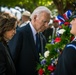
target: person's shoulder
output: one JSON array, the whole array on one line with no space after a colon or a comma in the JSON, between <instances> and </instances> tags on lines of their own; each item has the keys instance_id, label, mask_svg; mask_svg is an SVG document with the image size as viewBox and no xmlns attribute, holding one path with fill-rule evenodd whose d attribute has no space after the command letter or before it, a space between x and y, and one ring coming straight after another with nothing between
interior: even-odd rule
<instances>
[{"instance_id":1,"label":"person's shoulder","mask_svg":"<svg viewBox=\"0 0 76 75\"><path fill-rule=\"evenodd\" d=\"M66 48L73 49L71 50L76 50L76 41L74 41L66 45Z\"/></svg>"},{"instance_id":2,"label":"person's shoulder","mask_svg":"<svg viewBox=\"0 0 76 75\"><path fill-rule=\"evenodd\" d=\"M19 31L25 31L23 30L27 31L30 25L28 24L22 27L20 27L16 30Z\"/></svg>"},{"instance_id":3,"label":"person's shoulder","mask_svg":"<svg viewBox=\"0 0 76 75\"><path fill-rule=\"evenodd\" d=\"M30 30L30 25L28 23L27 25L17 29L15 36L19 36L19 37L24 35L24 36L29 34Z\"/></svg>"},{"instance_id":4,"label":"person's shoulder","mask_svg":"<svg viewBox=\"0 0 76 75\"><path fill-rule=\"evenodd\" d=\"M68 58L69 61L70 58L74 58L75 55L76 57L76 46L73 42L68 44L67 44L62 52L62 57L66 58L64 59Z\"/></svg>"}]
</instances>

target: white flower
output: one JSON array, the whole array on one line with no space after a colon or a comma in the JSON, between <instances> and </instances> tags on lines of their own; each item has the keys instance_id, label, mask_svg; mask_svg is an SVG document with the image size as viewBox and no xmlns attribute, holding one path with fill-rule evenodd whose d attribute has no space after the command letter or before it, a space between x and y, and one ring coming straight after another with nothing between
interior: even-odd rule
<instances>
[{"instance_id":1,"label":"white flower","mask_svg":"<svg viewBox=\"0 0 76 75\"><path fill-rule=\"evenodd\" d=\"M44 53L44 57L47 58L48 57L50 52L48 51L47 51Z\"/></svg>"},{"instance_id":2,"label":"white flower","mask_svg":"<svg viewBox=\"0 0 76 75\"><path fill-rule=\"evenodd\" d=\"M57 33L62 34L66 31L65 29L61 29L57 31Z\"/></svg>"}]
</instances>

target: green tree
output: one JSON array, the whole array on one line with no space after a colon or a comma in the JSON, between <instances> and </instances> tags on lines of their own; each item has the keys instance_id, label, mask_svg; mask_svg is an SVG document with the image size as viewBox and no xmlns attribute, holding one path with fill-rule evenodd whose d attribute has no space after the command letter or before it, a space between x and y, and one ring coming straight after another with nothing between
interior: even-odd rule
<instances>
[{"instance_id":1,"label":"green tree","mask_svg":"<svg viewBox=\"0 0 76 75\"><path fill-rule=\"evenodd\" d=\"M58 13L61 15L66 11L69 9L74 10L73 3L74 2L76 1L74 0L53 0L54 4L55 4L57 9L58 9Z\"/></svg>"},{"instance_id":2,"label":"green tree","mask_svg":"<svg viewBox=\"0 0 76 75\"><path fill-rule=\"evenodd\" d=\"M48 7L49 8L51 9L49 10L57 9L59 14L61 15L62 14L67 10L70 9L74 10L73 7L72 3L76 1L74 0L0 0L0 5L3 6L1 5L5 6L3 5L10 7L18 6L23 7L31 12L38 6L39 6L43 5Z\"/></svg>"}]
</instances>

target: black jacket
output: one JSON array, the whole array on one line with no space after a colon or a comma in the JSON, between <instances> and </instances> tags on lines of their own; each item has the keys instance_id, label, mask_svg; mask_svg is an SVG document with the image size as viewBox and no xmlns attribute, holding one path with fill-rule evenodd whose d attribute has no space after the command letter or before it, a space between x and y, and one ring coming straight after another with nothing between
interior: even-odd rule
<instances>
[{"instance_id":1,"label":"black jacket","mask_svg":"<svg viewBox=\"0 0 76 75\"><path fill-rule=\"evenodd\" d=\"M37 75L37 71L36 70L37 64L39 60L38 52L37 52L34 40L31 28L29 24L25 26L20 28L17 30L17 34L15 36L9 43L9 48L10 46L11 50L15 64L16 65L17 75ZM41 52L43 55L44 49L45 44L44 46L45 43L43 37L42 39L42 34L40 34L41 36L42 43L41 46L42 44L41 48Z\"/></svg>"},{"instance_id":2,"label":"black jacket","mask_svg":"<svg viewBox=\"0 0 76 75\"><path fill-rule=\"evenodd\" d=\"M52 39L53 32L53 28L49 28L45 30L44 30L43 34L45 37L47 42L49 42L49 37L51 36Z\"/></svg>"},{"instance_id":3,"label":"black jacket","mask_svg":"<svg viewBox=\"0 0 76 75\"><path fill-rule=\"evenodd\" d=\"M54 75L76 75L76 41L74 41L72 42L67 45L66 46L63 51L58 60L58 63L56 68L55 73Z\"/></svg>"},{"instance_id":4,"label":"black jacket","mask_svg":"<svg viewBox=\"0 0 76 75\"><path fill-rule=\"evenodd\" d=\"M0 75L16 75L16 72L15 67L10 54L9 49L6 43L2 41L1 43L0 41Z\"/></svg>"}]
</instances>

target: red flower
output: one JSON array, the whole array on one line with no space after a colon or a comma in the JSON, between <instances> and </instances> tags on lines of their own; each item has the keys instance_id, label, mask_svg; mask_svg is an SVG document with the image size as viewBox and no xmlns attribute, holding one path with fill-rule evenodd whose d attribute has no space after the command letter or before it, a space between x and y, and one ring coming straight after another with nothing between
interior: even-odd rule
<instances>
[{"instance_id":1,"label":"red flower","mask_svg":"<svg viewBox=\"0 0 76 75\"><path fill-rule=\"evenodd\" d=\"M61 38L60 37L56 37L54 41L57 43L61 41Z\"/></svg>"},{"instance_id":2,"label":"red flower","mask_svg":"<svg viewBox=\"0 0 76 75\"><path fill-rule=\"evenodd\" d=\"M65 22L64 25L67 26L71 24L69 22Z\"/></svg>"},{"instance_id":3,"label":"red flower","mask_svg":"<svg viewBox=\"0 0 76 75\"><path fill-rule=\"evenodd\" d=\"M38 72L39 75L43 75L44 71L41 67Z\"/></svg>"},{"instance_id":4,"label":"red flower","mask_svg":"<svg viewBox=\"0 0 76 75\"><path fill-rule=\"evenodd\" d=\"M48 68L48 70L52 72L53 71L55 70L55 67L51 65L49 65Z\"/></svg>"},{"instance_id":5,"label":"red flower","mask_svg":"<svg viewBox=\"0 0 76 75\"><path fill-rule=\"evenodd\" d=\"M54 19L53 21L54 23L57 22L58 24L59 20Z\"/></svg>"}]
</instances>

